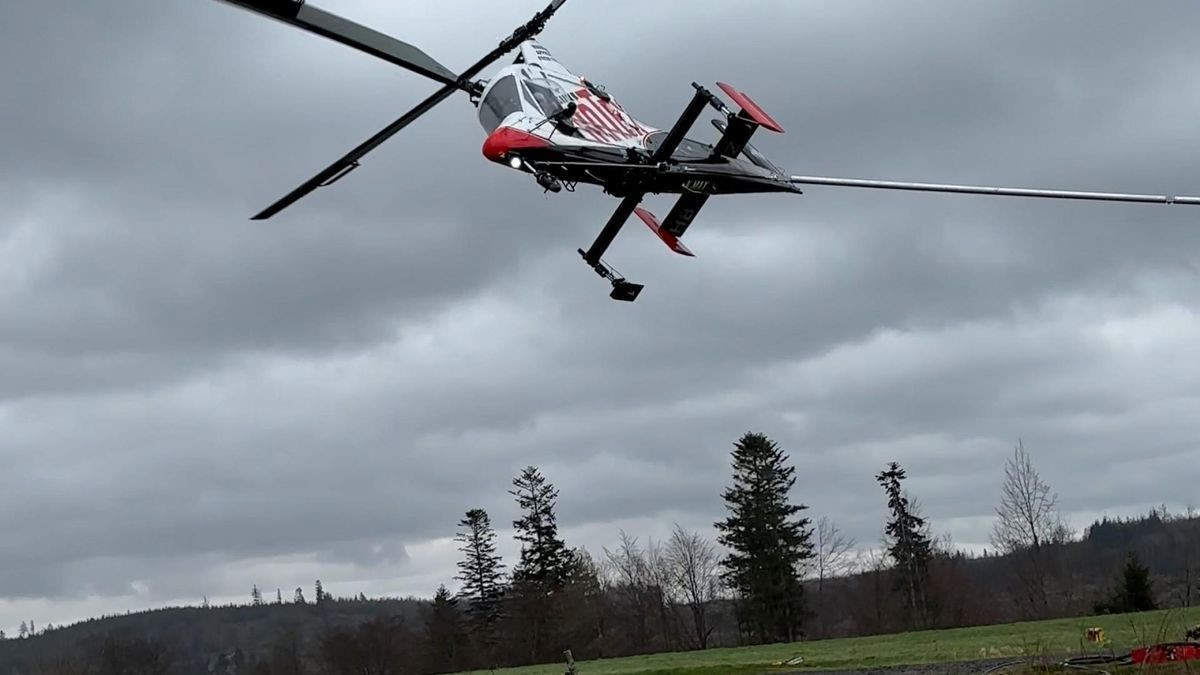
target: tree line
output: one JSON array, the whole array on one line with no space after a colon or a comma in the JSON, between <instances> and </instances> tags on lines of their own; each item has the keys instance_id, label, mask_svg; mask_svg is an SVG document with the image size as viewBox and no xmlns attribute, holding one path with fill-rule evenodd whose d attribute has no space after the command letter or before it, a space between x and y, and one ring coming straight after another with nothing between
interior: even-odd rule
<instances>
[{"instance_id":1,"label":"tree line","mask_svg":"<svg viewBox=\"0 0 1200 675\"><path fill-rule=\"evenodd\" d=\"M735 442L731 455L731 482L721 495L727 516L714 524L716 539L676 526L666 542L642 542L622 531L618 545L596 560L585 549L568 547L559 534L556 511L559 492L536 467L527 467L513 481L511 493L522 515L511 523L521 552L510 572L496 549L497 534L486 510L470 509L459 523L458 593L439 588L423 630L429 673L558 661L569 648L577 658L599 658L672 650L780 642L837 634L830 607L851 607L853 633L956 626L989 621L979 598L994 598L997 581L1009 589L1008 600L1026 618L1041 618L1072 613L1060 603L1074 563L1062 553L1074 537L1059 512L1057 497L1036 471L1022 443L1006 462L991 540L1002 566L992 580L992 591L967 571L968 556L956 550L948 537L937 537L906 487L907 470L892 461L874 476L888 510L879 547L863 552L827 518L812 522L805 504L794 501L796 470L780 446L762 433L747 433ZM1156 607L1148 571L1132 552L1114 579L1067 591L1089 595L1093 611L1134 611Z\"/></svg>"},{"instance_id":2,"label":"tree line","mask_svg":"<svg viewBox=\"0 0 1200 675\"><path fill-rule=\"evenodd\" d=\"M284 630L272 644L241 654L234 670L266 675L393 675L439 673L559 661L569 649L579 659L989 623L1005 620L1138 610L1157 607L1155 583L1131 542L1152 542L1140 549L1157 565L1181 565L1182 586L1169 588L1170 604L1191 604L1200 540L1200 520L1190 513L1171 517L1165 509L1139 521L1098 521L1078 540L1059 513L1057 496L1041 478L1022 443L1006 462L990 540L995 551L972 557L956 549L947 536L936 537L917 500L906 490L907 470L893 461L874 474L887 515L878 546L861 547L826 517L813 521L805 504L794 501L797 475L785 451L762 433L747 433L733 444L730 483L721 494L727 515L714 524L715 540L676 525L666 541L645 541L621 531L618 545L596 557L563 541L556 518L559 492L537 467L526 467L513 479L510 491L520 514L511 524L521 552L510 568L498 553L496 529L484 508L469 508L458 523L456 593L441 585L417 615L384 615L314 631ZM317 581L313 609L368 599L333 599ZM284 602L279 588L272 604L254 585L250 605L263 608ZM309 605L298 588L292 604ZM145 655L145 645L134 645L125 652ZM125 653L110 644L109 655ZM168 660L155 656L156 668Z\"/></svg>"}]
</instances>

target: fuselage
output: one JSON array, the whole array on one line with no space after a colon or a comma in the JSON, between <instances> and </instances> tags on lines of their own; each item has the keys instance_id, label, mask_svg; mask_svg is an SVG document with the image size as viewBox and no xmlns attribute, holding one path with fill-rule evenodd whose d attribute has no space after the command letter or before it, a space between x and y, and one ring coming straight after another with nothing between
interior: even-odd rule
<instances>
[{"instance_id":1,"label":"fuselage","mask_svg":"<svg viewBox=\"0 0 1200 675\"><path fill-rule=\"evenodd\" d=\"M630 164L646 164L669 133L636 120L604 89L567 69L536 41L523 42L515 62L499 70L484 87L478 101L478 119L487 135L482 152L488 160L522 171L554 177L572 183L580 182L600 185L617 196L634 189L653 192L701 192L710 194L793 190L777 172L765 168L764 164L719 155L711 145L686 138L670 153L669 161L703 167L705 176L691 177L680 173L650 177L642 170L637 176L630 175Z\"/></svg>"},{"instance_id":2,"label":"fuselage","mask_svg":"<svg viewBox=\"0 0 1200 675\"><path fill-rule=\"evenodd\" d=\"M658 131L633 119L614 98L566 68L538 43L530 41L522 44L516 62L502 69L488 82L479 102L478 117L491 142L485 149L485 157L502 163L503 136L535 135L565 149L589 149L622 155L628 149L645 150L648 136ZM547 119L563 110L573 102L576 109L569 122L579 133L561 134ZM499 138L492 138L498 131L502 134Z\"/></svg>"}]
</instances>

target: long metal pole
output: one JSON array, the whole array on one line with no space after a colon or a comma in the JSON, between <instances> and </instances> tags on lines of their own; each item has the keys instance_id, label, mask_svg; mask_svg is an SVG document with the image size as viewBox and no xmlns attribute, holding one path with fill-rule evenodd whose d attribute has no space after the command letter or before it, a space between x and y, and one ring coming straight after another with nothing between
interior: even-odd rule
<instances>
[{"instance_id":1,"label":"long metal pole","mask_svg":"<svg viewBox=\"0 0 1200 675\"><path fill-rule=\"evenodd\" d=\"M790 176L790 182L797 184L929 192L1065 199L1168 204L1200 205L1200 197L1073 191L1050 190L967 185L906 182L810 176Z\"/></svg>"}]
</instances>

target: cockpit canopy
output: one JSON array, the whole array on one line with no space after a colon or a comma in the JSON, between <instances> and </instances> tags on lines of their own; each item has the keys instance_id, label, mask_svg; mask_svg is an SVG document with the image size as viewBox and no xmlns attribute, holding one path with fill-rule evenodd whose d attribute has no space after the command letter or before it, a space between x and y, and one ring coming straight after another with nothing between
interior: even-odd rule
<instances>
[{"instance_id":1,"label":"cockpit canopy","mask_svg":"<svg viewBox=\"0 0 1200 675\"><path fill-rule=\"evenodd\" d=\"M509 75L501 78L494 83L480 103L479 108L479 119L486 132L490 134L511 114L522 110L523 106L515 76Z\"/></svg>"},{"instance_id":2,"label":"cockpit canopy","mask_svg":"<svg viewBox=\"0 0 1200 675\"><path fill-rule=\"evenodd\" d=\"M529 115L541 118L547 118L561 111L562 107L559 101L559 89L549 78L536 81L531 78L524 78L519 82L514 75L507 75L500 78L492 85L479 105L479 121L489 135L508 117L515 112L526 111Z\"/></svg>"},{"instance_id":3,"label":"cockpit canopy","mask_svg":"<svg viewBox=\"0 0 1200 675\"><path fill-rule=\"evenodd\" d=\"M532 102L542 117L550 117L560 112L563 108L558 101L555 90L551 88L551 84L547 81L543 84L530 80L523 81L526 93L532 98Z\"/></svg>"}]
</instances>

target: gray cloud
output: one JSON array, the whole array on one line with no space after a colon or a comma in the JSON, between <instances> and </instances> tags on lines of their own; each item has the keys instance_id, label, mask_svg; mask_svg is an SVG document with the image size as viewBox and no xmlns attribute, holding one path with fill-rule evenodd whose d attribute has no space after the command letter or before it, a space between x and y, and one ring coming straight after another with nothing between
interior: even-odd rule
<instances>
[{"instance_id":1,"label":"gray cloud","mask_svg":"<svg viewBox=\"0 0 1200 675\"><path fill-rule=\"evenodd\" d=\"M1169 208L809 189L805 195L713 199L687 237L698 259L680 260L634 224L608 257L648 289L634 306L616 305L573 252L590 241L615 204L595 191L549 198L523 177L484 162L472 108L455 99L370 156L353 176L264 224L246 218L392 119L432 89L428 82L338 46L211 2L133 2L109 6L52 1L14 8L0 27L0 59L20 65L0 77L0 340L0 508L8 516L0 544L0 627L30 618L54 621L187 599L247 596L249 584L290 590L321 578L338 593L426 593L452 577L453 529L465 509L482 505L502 527L516 515L505 489L522 465L538 464L562 490L561 519L571 542L597 551L623 529L660 537L673 520L702 529L720 516L730 443L745 430L763 430L788 448L801 473L795 496L869 545L878 536L884 509L872 476L889 460L903 461L933 525L966 546L984 545L1001 462L1020 436L1080 527L1096 514L1188 503L1195 491L1178 467L1194 450L1197 347L1197 211ZM1183 1L1146 9L1118 2L859 4L818 7L796 2L620 2L568 4L542 40L562 61L608 86L641 120L666 127L690 97L689 82L730 81L749 92L789 130L755 143L797 173L1200 194L1194 26L1198 9ZM326 0L325 7L417 42L453 68L470 62L542 4L535 0L442 11L434 4ZM647 205L663 215L671 201L656 196Z\"/></svg>"}]
</instances>

